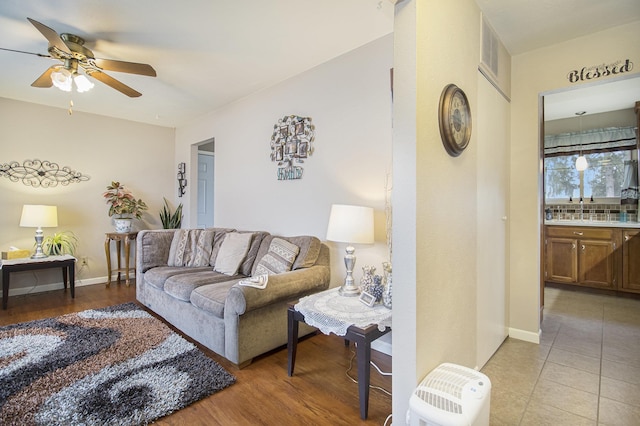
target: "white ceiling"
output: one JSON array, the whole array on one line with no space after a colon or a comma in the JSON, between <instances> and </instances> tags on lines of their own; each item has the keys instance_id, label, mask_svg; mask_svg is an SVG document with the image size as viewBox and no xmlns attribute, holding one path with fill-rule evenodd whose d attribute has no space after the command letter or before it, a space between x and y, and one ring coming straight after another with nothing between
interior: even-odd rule
<instances>
[{"instance_id":1,"label":"white ceiling","mask_svg":"<svg viewBox=\"0 0 640 426\"><path fill-rule=\"evenodd\" d=\"M636 0L475 0L483 12L488 17L493 28L499 35L510 54L515 55L564 41L595 33L610 28L640 20L640 1Z\"/></svg>"},{"instance_id":2,"label":"white ceiling","mask_svg":"<svg viewBox=\"0 0 640 426\"><path fill-rule=\"evenodd\" d=\"M181 126L194 118L291 77L393 31L393 0L187 0L182 2L159 0L1 0L0 5L0 47L36 53L46 53L47 41L25 18L33 18L60 33L67 32L82 36L96 57L152 64L158 75L154 78L114 72L108 74L142 93L141 98L129 98L99 82L91 92L68 94L54 88L40 89L29 86L52 63L50 59L0 50L0 97L59 107L65 111L72 99L76 110L169 127ZM516 54L640 19L640 0L476 0L511 54Z\"/></svg>"},{"instance_id":3,"label":"white ceiling","mask_svg":"<svg viewBox=\"0 0 640 426\"><path fill-rule=\"evenodd\" d=\"M72 98L76 110L171 127L176 127L198 116L291 77L393 31L393 6L389 1L363 0L194 0L177 1L152 0L0 0L0 47L47 54L47 41L26 18L33 18L59 33L67 32L81 36L97 58L113 59L151 64L157 72L156 78L113 72L107 73L143 94L138 98L129 98L98 81L90 92L70 95L55 88L31 88L31 83L54 62L46 58L0 50L0 97L66 108Z\"/></svg>"},{"instance_id":4,"label":"white ceiling","mask_svg":"<svg viewBox=\"0 0 640 426\"><path fill-rule=\"evenodd\" d=\"M575 117L575 113L583 111L588 115L625 109L633 109L636 101L640 101L640 76L612 81L605 81L599 84L593 84L571 90L566 90L544 96L544 116L546 121Z\"/></svg>"}]
</instances>

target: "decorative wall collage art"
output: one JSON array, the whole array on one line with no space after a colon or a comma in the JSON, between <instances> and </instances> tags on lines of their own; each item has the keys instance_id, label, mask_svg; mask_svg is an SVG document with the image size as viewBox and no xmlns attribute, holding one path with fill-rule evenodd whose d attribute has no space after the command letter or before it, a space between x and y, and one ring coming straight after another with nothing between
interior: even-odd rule
<instances>
[{"instance_id":1,"label":"decorative wall collage art","mask_svg":"<svg viewBox=\"0 0 640 426\"><path fill-rule=\"evenodd\" d=\"M290 115L282 118L275 124L271 140L271 160L277 163L278 169L277 174L278 180L290 180L301 179L303 175L303 167L296 165L304 163L305 159L312 155L314 150L313 143L315 136L315 127L311 122L311 117L302 117L294 115Z\"/></svg>"}]
</instances>

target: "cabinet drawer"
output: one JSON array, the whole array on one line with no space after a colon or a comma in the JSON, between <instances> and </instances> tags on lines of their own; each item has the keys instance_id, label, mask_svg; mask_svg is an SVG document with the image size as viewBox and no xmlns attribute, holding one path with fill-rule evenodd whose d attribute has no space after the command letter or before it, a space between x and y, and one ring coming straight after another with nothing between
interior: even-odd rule
<instances>
[{"instance_id":1,"label":"cabinet drawer","mask_svg":"<svg viewBox=\"0 0 640 426\"><path fill-rule=\"evenodd\" d=\"M579 227L551 226L547 226L546 229L547 236L552 237L574 238L583 239L587 238L590 239L602 239L609 240L614 238L614 229L610 228Z\"/></svg>"}]
</instances>

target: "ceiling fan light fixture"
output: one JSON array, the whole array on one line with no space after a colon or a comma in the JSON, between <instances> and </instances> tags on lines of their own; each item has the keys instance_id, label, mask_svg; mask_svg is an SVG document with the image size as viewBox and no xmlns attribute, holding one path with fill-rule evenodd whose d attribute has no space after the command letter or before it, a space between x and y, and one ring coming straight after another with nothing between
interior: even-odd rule
<instances>
[{"instance_id":1,"label":"ceiling fan light fixture","mask_svg":"<svg viewBox=\"0 0 640 426\"><path fill-rule=\"evenodd\" d=\"M76 85L77 91L80 93L85 92L91 90L94 86L94 84L85 76L81 74L76 74L74 78L74 81Z\"/></svg>"},{"instance_id":2,"label":"ceiling fan light fixture","mask_svg":"<svg viewBox=\"0 0 640 426\"><path fill-rule=\"evenodd\" d=\"M62 67L61 67L51 73L51 78L53 85L63 91L70 92L72 88L72 79L70 71Z\"/></svg>"}]
</instances>

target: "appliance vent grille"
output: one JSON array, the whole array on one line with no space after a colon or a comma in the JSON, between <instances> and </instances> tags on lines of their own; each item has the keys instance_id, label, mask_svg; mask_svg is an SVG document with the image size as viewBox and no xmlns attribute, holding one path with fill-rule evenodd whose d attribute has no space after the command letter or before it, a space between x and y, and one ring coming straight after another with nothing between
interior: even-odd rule
<instances>
[{"instance_id":1,"label":"appliance vent grille","mask_svg":"<svg viewBox=\"0 0 640 426\"><path fill-rule=\"evenodd\" d=\"M434 393L424 389L419 389L415 392L420 398L428 404L441 410L451 413L462 414L462 404L457 403L450 399Z\"/></svg>"},{"instance_id":2,"label":"appliance vent grille","mask_svg":"<svg viewBox=\"0 0 640 426\"><path fill-rule=\"evenodd\" d=\"M465 386L471 381L478 380L478 375L466 368L461 368L454 364L443 364L426 377L420 384L415 391L416 396L428 404L448 412L459 414L463 412L462 407L462 393Z\"/></svg>"},{"instance_id":3,"label":"appliance vent grille","mask_svg":"<svg viewBox=\"0 0 640 426\"><path fill-rule=\"evenodd\" d=\"M443 363L427 375L419 384L410 397L406 423L412 426L443 425L460 425L489 426L491 383L488 377L482 373L467 367L450 363Z\"/></svg>"}]
</instances>

